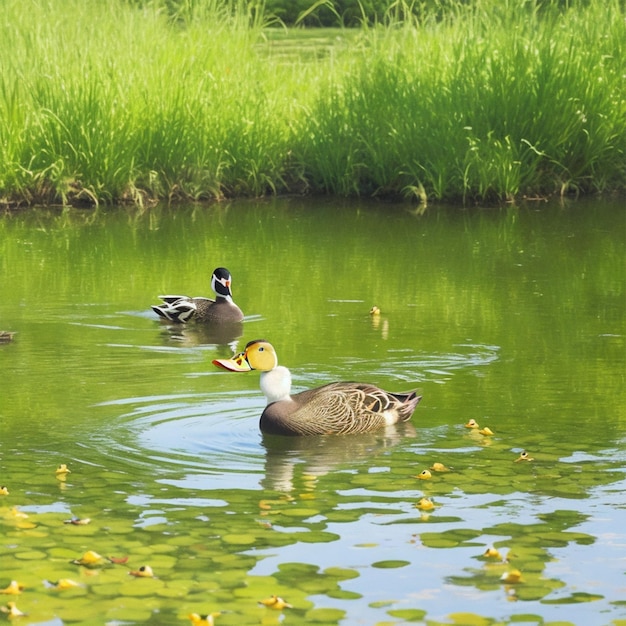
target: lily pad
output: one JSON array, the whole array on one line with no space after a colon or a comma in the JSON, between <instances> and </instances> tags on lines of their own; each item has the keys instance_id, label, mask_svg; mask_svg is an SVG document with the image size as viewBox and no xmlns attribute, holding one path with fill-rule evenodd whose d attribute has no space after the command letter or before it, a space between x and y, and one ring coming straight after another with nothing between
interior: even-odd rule
<instances>
[{"instance_id":1,"label":"lily pad","mask_svg":"<svg viewBox=\"0 0 626 626\"><path fill-rule=\"evenodd\" d=\"M371 566L379 569L394 569L404 567L410 565L410 561L398 560L386 560L382 561L373 562Z\"/></svg>"}]
</instances>

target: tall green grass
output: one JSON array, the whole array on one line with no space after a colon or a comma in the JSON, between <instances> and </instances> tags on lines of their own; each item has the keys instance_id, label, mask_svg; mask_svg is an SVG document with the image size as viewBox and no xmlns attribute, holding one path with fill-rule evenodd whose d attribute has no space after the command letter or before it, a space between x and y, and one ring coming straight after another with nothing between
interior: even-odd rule
<instances>
[{"instance_id":1,"label":"tall green grass","mask_svg":"<svg viewBox=\"0 0 626 626\"><path fill-rule=\"evenodd\" d=\"M469 6L461 2L437 19L389 19L385 24L349 33L354 44L326 48L323 54L285 55L266 26L272 20L242 1L197 0L179 3L176 13L159 1L139 3L125 0L5 0L0 36L0 202L144 202L155 199L213 199L229 196L292 192L401 195L469 201L513 199L525 195L626 189L626 11L619 0L588 0L562 8L556 3L527 0L477 0Z\"/></svg>"},{"instance_id":2,"label":"tall green grass","mask_svg":"<svg viewBox=\"0 0 626 626\"><path fill-rule=\"evenodd\" d=\"M420 194L442 198L486 199L571 191L588 192L624 188L626 169L626 77L624 73L626 34L623 6L616 2L592 2L565 11L546 3L540 12L535 3L522 1L478 2L462 7L442 21L422 24L406 22L371 31L353 66L341 76L339 82L320 94L313 117L317 133L302 142L303 159L316 185L342 194L359 191Z\"/></svg>"}]
</instances>

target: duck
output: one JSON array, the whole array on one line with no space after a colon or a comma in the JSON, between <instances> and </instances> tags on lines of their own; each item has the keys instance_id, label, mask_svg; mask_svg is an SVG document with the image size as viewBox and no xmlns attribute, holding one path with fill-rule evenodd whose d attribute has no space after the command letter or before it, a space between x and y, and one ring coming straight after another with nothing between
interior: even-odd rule
<instances>
[{"instance_id":1,"label":"duck","mask_svg":"<svg viewBox=\"0 0 626 626\"><path fill-rule=\"evenodd\" d=\"M391 424L408 421L421 399L415 391L400 393L387 392L374 385L354 382L335 382L291 395L291 373L285 366L279 366L275 348L263 338L248 342L243 351L229 359L216 359L211 362L218 367L229 371L240 372L255 370L261 371L260 386L268 402L260 417L260 430L265 434L295 436L358 434L374 431Z\"/></svg>"},{"instance_id":2,"label":"duck","mask_svg":"<svg viewBox=\"0 0 626 626\"><path fill-rule=\"evenodd\" d=\"M293 608L293 606L282 598L276 595L272 595L259 601L259 604L275 610L281 610L285 608Z\"/></svg>"},{"instance_id":3,"label":"duck","mask_svg":"<svg viewBox=\"0 0 626 626\"><path fill-rule=\"evenodd\" d=\"M244 315L240 308L234 303L231 290L232 279L230 273L226 268L218 267L213 271L211 279L211 288L216 294L215 301L205 297L191 297L179 295L163 295L158 297L164 302L160 305L153 305L151 309L166 321L178 323L187 323L193 319L197 322L204 323L239 323L243 321Z\"/></svg>"},{"instance_id":4,"label":"duck","mask_svg":"<svg viewBox=\"0 0 626 626\"><path fill-rule=\"evenodd\" d=\"M8 343L12 341L14 337L15 333L10 331L0 331L0 344L4 343Z\"/></svg>"}]
</instances>

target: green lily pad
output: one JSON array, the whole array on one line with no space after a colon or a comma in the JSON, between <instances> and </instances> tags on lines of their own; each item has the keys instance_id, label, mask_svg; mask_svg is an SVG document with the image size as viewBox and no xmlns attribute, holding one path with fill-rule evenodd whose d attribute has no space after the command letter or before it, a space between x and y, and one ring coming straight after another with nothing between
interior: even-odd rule
<instances>
[{"instance_id":1,"label":"green lily pad","mask_svg":"<svg viewBox=\"0 0 626 626\"><path fill-rule=\"evenodd\" d=\"M380 561L372 563L372 567L380 569L394 569L404 567L410 565L410 561L398 560L383 560L385 561Z\"/></svg>"}]
</instances>

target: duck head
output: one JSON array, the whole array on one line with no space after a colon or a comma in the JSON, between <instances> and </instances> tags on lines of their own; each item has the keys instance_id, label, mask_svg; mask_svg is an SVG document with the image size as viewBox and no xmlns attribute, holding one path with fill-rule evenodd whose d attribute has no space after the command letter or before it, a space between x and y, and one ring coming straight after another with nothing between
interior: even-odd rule
<instances>
[{"instance_id":1,"label":"duck head","mask_svg":"<svg viewBox=\"0 0 626 626\"><path fill-rule=\"evenodd\" d=\"M250 342L246 345L244 351L229 359L216 359L211 362L221 368L235 372L244 372L254 370L261 371L260 385L268 404L279 401L290 399L291 385L291 375L288 369L278 365L277 355L272 345L267 341L259 339Z\"/></svg>"},{"instance_id":2,"label":"duck head","mask_svg":"<svg viewBox=\"0 0 626 626\"><path fill-rule=\"evenodd\" d=\"M214 269L211 280L211 287L218 297L227 298L232 298L231 286L232 280L230 272L226 268L221 267Z\"/></svg>"},{"instance_id":3,"label":"duck head","mask_svg":"<svg viewBox=\"0 0 626 626\"><path fill-rule=\"evenodd\" d=\"M213 364L226 370L238 372L257 370L265 372L271 371L277 367L278 363L276 352L271 344L264 340L259 339L251 341L247 344L242 352L229 359L216 359L212 361Z\"/></svg>"}]
</instances>

